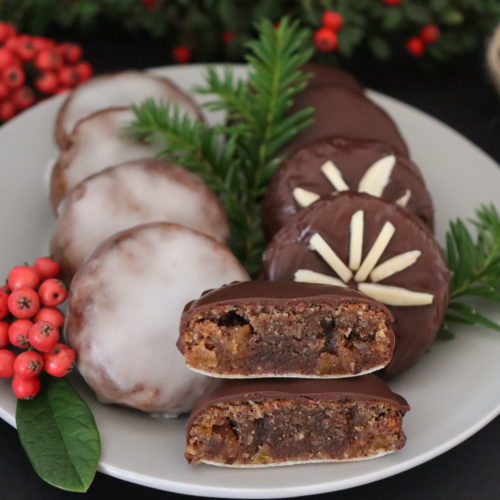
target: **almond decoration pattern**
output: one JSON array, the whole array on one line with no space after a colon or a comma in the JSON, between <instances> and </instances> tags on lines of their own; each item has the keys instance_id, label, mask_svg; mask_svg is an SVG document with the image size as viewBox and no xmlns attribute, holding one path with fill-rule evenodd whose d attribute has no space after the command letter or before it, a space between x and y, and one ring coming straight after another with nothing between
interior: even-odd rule
<instances>
[{"instance_id":1,"label":"almond decoration pattern","mask_svg":"<svg viewBox=\"0 0 500 500\"><path fill-rule=\"evenodd\" d=\"M364 210L358 210L352 215L350 223L349 264L345 264L319 233L314 233L309 242L309 247L318 253L333 271L337 274L338 278L321 273L306 269L298 269L294 275L294 281L324 284L330 284L344 287L353 286L366 295L387 305L396 306L420 306L432 304L434 298L433 294L414 291L401 287L384 285L379 282L413 265L420 257L422 251L412 250L399 254L379 264L380 259L395 233L395 226L389 222L385 223L364 259L362 255L364 228Z\"/></svg>"},{"instance_id":2,"label":"almond decoration pattern","mask_svg":"<svg viewBox=\"0 0 500 500\"><path fill-rule=\"evenodd\" d=\"M387 155L374 162L366 171L358 184L357 191L362 193L366 193L377 197L381 197L384 190L389 183L391 174L396 162L396 157L393 155ZM348 191L350 188L345 181L339 168L331 161L327 161L321 166L321 170L325 176L337 192ZM319 199L320 195L316 193L299 187L293 189L293 196L296 202L303 208L308 206ZM401 197L394 202L405 208L411 198L411 190L407 188L405 192Z\"/></svg>"}]
</instances>

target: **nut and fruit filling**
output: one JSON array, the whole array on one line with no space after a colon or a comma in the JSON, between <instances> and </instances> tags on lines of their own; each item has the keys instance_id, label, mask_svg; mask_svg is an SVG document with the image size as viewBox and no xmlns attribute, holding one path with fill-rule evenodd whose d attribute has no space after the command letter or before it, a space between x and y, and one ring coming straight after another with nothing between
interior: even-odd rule
<instances>
[{"instance_id":1,"label":"nut and fruit filling","mask_svg":"<svg viewBox=\"0 0 500 500\"><path fill-rule=\"evenodd\" d=\"M329 376L357 374L385 366L391 359L394 343L394 338L385 313L365 303L344 303L335 306L305 302L286 306L270 305L255 305L219 306L204 314L195 316L183 334L183 350L188 366L210 373L225 375L299 374L313 376Z\"/></svg>"},{"instance_id":2,"label":"nut and fruit filling","mask_svg":"<svg viewBox=\"0 0 500 500\"><path fill-rule=\"evenodd\" d=\"M283 464L293 462L322 461L338 461L372 457L397 450L404 445L405 437L402 428L402 413L397 407L387 402L333 401L301 398L296 400L279 400L218 403L208 407L196 418L188 431L188 439L186 457L190 463L211 462L228 465L240 465L255 466L269 464Z\"/></svg>"}]
</instances>

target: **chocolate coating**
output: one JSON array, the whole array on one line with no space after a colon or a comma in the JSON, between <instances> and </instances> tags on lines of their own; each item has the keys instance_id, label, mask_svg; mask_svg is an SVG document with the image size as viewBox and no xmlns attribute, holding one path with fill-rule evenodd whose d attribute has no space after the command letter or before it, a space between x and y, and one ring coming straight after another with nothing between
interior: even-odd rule
<instances>
[{"instance_id":1,"label":"chocolate coating","mask_svg":"<svg viewBox=\"0 0 500 500\"><path fill-rule=\"evenodd\" d=\"M365 258L386 221L394 225L395 233L377 263L382 263L396 255L417 249L422 253L414 264L382 280L379 284L405 288L412 291L433 294L433 301L431 305L409 306L388 306L396 320L393 326L396 336L396 344L393 359L385 371L385 375L396 375L414 364L432 342L444 317L448 301L450 275L440 249L427 227L418 219L394 204L365 194L345 192L327 199L318 201L291 217L283 228L274 236L263 255L263 270L265 278L273 280L293 280L297 269L307 269L337 277L335 273L309 245L310 240L314 233L319 233L345 264L349 262L350 223L352 215L359 210L364 211L364 234L361 257ZM352 280L348 286L356 286Z\"/></svg>"},{"instance_id":2,"label":"chocolate coating","mask_svg":"<svg viewBox=\"0 0 500 500\"><path fill-rule=\"evenodd\" d=\"M308 87L313 86L335 86L345 88L354 92L362 93L364 92L364 88L360 82L350 73L336 67L319 63L312 62L304 64L301 69L305 72L312 74L312 76L308 82Z\"/></svg>"},{"instance_id":3,"label":"chocolate coating","mask_svg":"<svg viewBox=\"0 0 500 500\"><path fill-rule=\"evenodd\" d=\"M357 190L360 181L369 167L378 160L388 155L395 155L396 161L391 173L389 181L382 193L381 198L394 202L403 196L408 188L411 193L406 209L419 217L432 229L433 225L433 202L417 166L405 156L399 154L390 146L380 142L336 137L329 137L315 142L296 151L279 167L270 184L263 203L263 224L268 239L283 226L289 217L302 209L293 196L293 190L298 187L314 192L324 198L337 191L330 182L320 168L329 160L341 171L344 180L351 190Z\"/></svg>"},{"instance_id":4,"label":"chocolate coating","mask_svg":"<svg viewBox=\"0 0 500 500\"><path fill-rule=\"evenodd\" d=\"M221 288L205 291L199 299L189 302L185 307L181 317L180 328L181 333L194 316L209 310L215 306L222 306L227 304L234 305L260 304L281 305L301 303L309 299L335 306L342 302L355 303L368 303L375 309L384 311L388 316L389 320L393 320L391 313L385 306L354 289L340 287L329 285L309 283L282 281L254 280L256 281L237 282L222 286Z\"/></svg>"},{"instance_id":5,"label":"chocolate coating","mask_svg":"<svg viewBox=\"0 0 500 500\"><path fill-rule=\"evenodd\" d=\"M297 95L295 101L292 112L311 106L315 111L313 124L300 132L283 148L287 152L294 151L319 139L331 136L338 136L381 141L391 145L401 154L408 156L409 152L406 144L394 122L384 110L360 93L336 86L322 86L314 85L308 87Z\"/></svg>"},{"instance_id":6,"label":"chocolate coating","mask_svg":"<svg viewBox=\"0 0 500 500\"><path fill-rule=\"evenodd\" d=\"M197 416L208 407L219 402L246 401L260 401L274 399L321 399L340 400L347 399L357 401L385 401L397 405L404 414L410 409L408 402L401 396L395 393L376 375L364 375L358 377L339 379L275 379L243 380L226 380L213 391L207 394L200 399L191 414L187 425L188 429Z\"/></svg>"}]
</instances>

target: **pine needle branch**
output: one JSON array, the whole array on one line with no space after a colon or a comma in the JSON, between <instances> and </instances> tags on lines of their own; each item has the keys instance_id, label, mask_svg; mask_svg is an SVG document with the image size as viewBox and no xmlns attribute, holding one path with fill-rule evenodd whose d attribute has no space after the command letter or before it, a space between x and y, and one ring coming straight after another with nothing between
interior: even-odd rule
<instances>
[{"instance_id":1,"label":"pine needle branch","mask_svg":"<svg viewBox=\"0 0 500 500\"><path fill-rule=\"evenodd\" d=\"M500 324L483 315L474 307L468 303L468 299L480 299L500 304L500 216L494 205L481 205L476 211L476 218L469 221L475 231L474 235L460 218L450 222L450 227L446 237L446 248L445 253L452 276L450 287L450 300L447 313L441 329L447 339L452 334L450 324L481 325L494 330L500 331Z\"/></svg>"},{"instance_id":2,"label":"pine needle branch","mask_svg":"<svg viewBox=\"0 0 500 500\"><path fill-rule=\"evenodd\" d=\"M252 276L258 275L264 242L261 225L260 204L268 183L280 162L280 149L301 130L312 122L312 109L305 109L291 113L294 95L306 86L308 76L299 69L312 55L313 50L309 42L310 33L296 23L284 18L277 29L266 19L258 24L259 39L248 43L249 81L238 80L229 66L220 73L210 66L205 74L205 85L194 90L199 93L213 95L214 99L205 106L212 111L225 111L230 124L212 127L180 114L177 107L148 100L133 108L135 120L128 129L129 134L137 140L160 144L160 155L198 174L218 196L228 215L231 229L230 247Z\"/></svg>"}]
</instances>

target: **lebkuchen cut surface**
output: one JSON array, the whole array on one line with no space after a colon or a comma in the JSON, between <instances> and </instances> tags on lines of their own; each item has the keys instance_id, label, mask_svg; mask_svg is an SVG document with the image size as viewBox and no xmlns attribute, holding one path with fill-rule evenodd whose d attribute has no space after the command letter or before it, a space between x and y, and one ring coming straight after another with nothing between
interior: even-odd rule
<instances>
[{"instance_id":1,"label":"lebkuchen cut surface","mask_svg":"<svg viewBox=\"0 0 500 500\"><path fill-rule=\"evenodd\" d=\"M262 467L304 463L354 461L373 458L393 452L403 447L406 440L402 427L402 420L409 407L405 399L394 393L374 374L347 379L327 380L313 380L293 379L246 381L226 381L213 393L206 396L193 411L187 425L187 440L186 459L193 464L204 463L216 465L238 467Z\"/></svg>"},{"instance_id":2,"label":"lebkuchen cut surface","mask_svg":"<svg viewBox=\"0 0 500 500\"><path fill-rule=\"evenodd\" d=\"M85 179L73 188L60 206L59 216L51 242L51 254L61 264L63 275L68 281L84 261L100 243L115 233L146 222L163 221L177 223L211 236L217 240L226 243L229 233L227 218L216 196L202 181L199 177L183 168L165 161L153 159L145 159L124 163L104 170Z\"/></svg>"},{"instance_id":3,"label":"lebkuchen cut surface","mask_svg":"<svg viewBox=\"0 0 500 500\"><path fill-rule=\"evenodd\" d=\"M379 370L388 364L392 357L394 345L394 335L390 325L392 318L388 310L379 303L368 298L355 290L329 285L293 282L263 281L249 281L227 285L205 293L197 300L186 305L181 320L178 347L185 357L188 367L211 376L228 378L285 377L318 377L331 378L352 376Z\"/></svg>"},{"instance_id":4,"label":"lebkuchen cut surface","mask_svg":"<svg viewBox=\"0 0 500 500\"><path fill-rule=\"evenodd\" d=\"M99 111L80 121L71 136L68 148L61 152L52 170L50 184L50 198L53 209L57 211L59 205L65 196L80 182L91 175L122 162L146 158L154 158L158 153L161 147L151 144L136 142L126 136L124 129L133 119L134 115L129 108L112 108Z\"/></svg>"},{"instance_id":5,"label":"lebkuchen cut surface","mask_svg":"<svg viewBox=\"0 0 500 500\"><path fill-rule=\"evenodd\" d=\"M266 194L263 204L263 224L268 239L283 226L291 215L318 200L336 193L350 190L367 193L396 203L417 216L432 229L433 225L433 202L418 167L405 156L399 154L390 146L380 142L336 137L329 137L315 142L296 151L281 165L274 175Z\"/></svg>"},{"instance_id":6,"label":"lebkuchen cut surface","mask_svg":"<svg viewBox=\"0 0 500 500\"><path fill-rule=\"evenodd\" d=\"M68 97L63 104L56 118L55 129L55 136L57 144L63 149L69 147L70 137L78 121L101 109L113 107L128 107L132 104L138 104L150 97L157 101L172 102L176 103L182 111L189 113L193 118L202 119L200 110L192 98L168 79L145 72L131 70L113 74L109 74L96 77L77 87Z\"/></svg>"},{"instance_id":7,"label":"lebkuchen cut surface","mask_svg":"<svg viewBox=\"0 0 500 500\"><path fill-rule=\"evenodd\" d=\"M394 375L407 369L417 361L433 341L445 314L448 301L450 274L440 249L429 230L420 220L397 205L366 194L346 192L317 202L294 215L288 221L269 243L263 255L263 271L265 278L270 279L332 284L356 288L366 295L387 305L395 320L393 327L396 337L395 349L392 360L383 372L387 375Z\"/></svg>"},{"instance_id":8,"label":"lebkuchen cut surface","mask_svg":"<svg viewBox=\"0 0 500 500\"><path fill-rule=\"evenodd\" d=\"M297 111L307 107L314 108L314 121L310 126L300 132L284 147L284 151L289 152L295 151L320 139L332 136L379 141L391 145L398 153L408 156L408 148L397 126L388 114L381 108L361 93L337 86L313 85L307 87L296 96L292 111Z\"/></svg>"},{"instance_id":9,"label":"lebkuchen cut surface","mask_svg":"<svg viewBox=\"0 0 500 500\"><path fill-rule=\"evenodd\" d=\"M248 275L227 247L207 236L176 224L158 222L136 226L117 234L100 245L74 276L70 292L65 333L67 341L77 352L77 368L101 402L124 405L144 411L172 416L189 411L200 396L214 384L214 379L189 371L175 345L181 313L186 302L208 288L218 287L228 282L248 279Z\"/></svg>"},{"instance_id":10,"label":"lebkuchen cut surface","mask_svg":"<svg viewBox=\"0 0 500 500\"><path fill-rule=\"evenodd\" d=\"M312 62L302 65L301 70L312 75L308 81L308 86L335 86L349 89L349 90L360 93L364 93L364 88L358 80L350 73L339 68L323 64Z\"/></svg>"}]
</instances>

